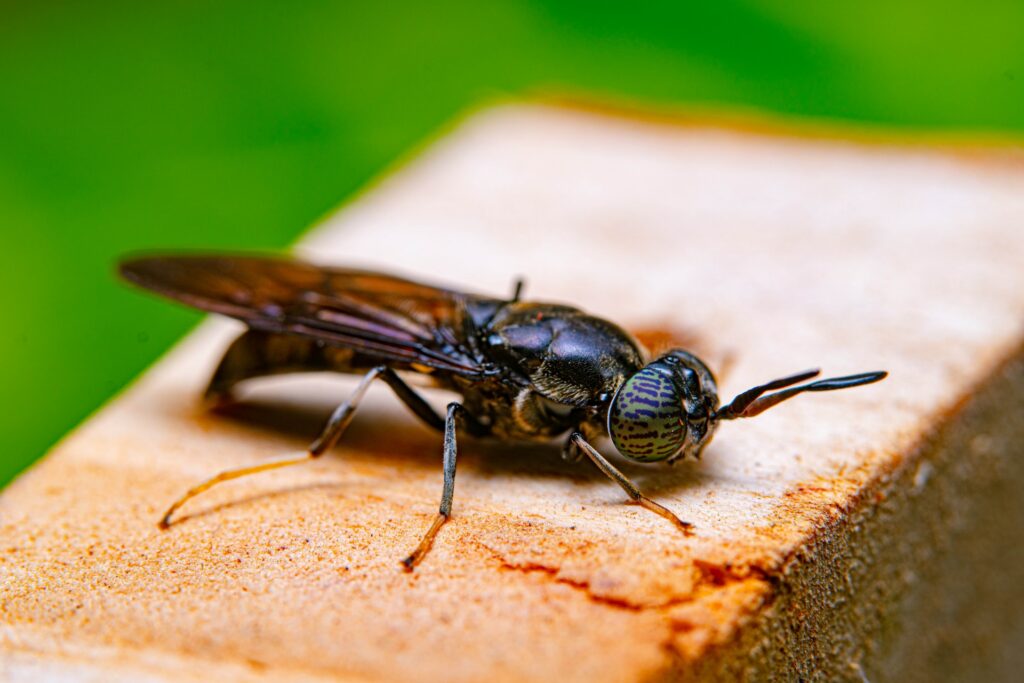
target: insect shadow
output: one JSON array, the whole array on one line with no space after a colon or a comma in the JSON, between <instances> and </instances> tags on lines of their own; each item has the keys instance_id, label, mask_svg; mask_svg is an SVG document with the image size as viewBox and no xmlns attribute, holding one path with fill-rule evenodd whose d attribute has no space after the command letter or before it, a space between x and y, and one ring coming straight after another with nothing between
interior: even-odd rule
<instances>
[{"instance_id":1,"label":"insect shadow","mask_svg":"<svg viewBox=\"0 0 1024 683\"><path fill-rule=\"evenodd\" d=\"M341 444L326 455L341 466L353 457L360 461L374 460L401 461L403 467L411 465L434 471L438 463L436 448L440 435L425 428L411 417L392 410L365 405L358 419L353 421ZM518 442L512 443L484 438L465 437L460 443L459 461L467 470L488 476L548 478L604 487L606 476L596 469L584 468L561 457L559 443ZM249 397L211 409L217 416L245 426L247 430L294 437L301 449L320 428L331 412L330 404L317 405L272 397ZM650 464L641 464L618 458L617 466L634 479L658 494L669 497L700 485L709 477L702 473L699 462L685 461L667 470ZM303 490L316 487L311 485L299 487ZM268 458L279 454L267 452Z\"/></svg>"},{"instance_id":2,"label":"insect shadow","mask_svg":"<svg viewBox=\"0 0 1024 683\"><path fill-rule=\"evenodd\" d=\"M225 501L192 511L182 513L177 522L183 523L200 520L209 517L213 517L227 510L240 509L265 501L291 496L305 492L322 492L336 494L346 485L340 482L313 482L302 484L280 486L253 494L237 496Z\"/></svg>"}]
</instances>

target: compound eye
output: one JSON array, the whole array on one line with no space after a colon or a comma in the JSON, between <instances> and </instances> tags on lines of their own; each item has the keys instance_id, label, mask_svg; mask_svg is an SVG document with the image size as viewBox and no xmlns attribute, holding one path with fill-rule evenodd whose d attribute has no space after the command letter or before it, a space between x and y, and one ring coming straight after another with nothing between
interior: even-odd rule
<instances>
[{"instance_id":1,"label":"compound eye","mask_svg":"<svg viewBox=\"0 0 1024 683\"><path fill-rule=\"evenodd\" d=\"M653 462L663 460L677 453L684 445L687 430L683 412L683 398L669 375L648 366L635 374L624 383L613 400L608 417L608 431L617 450L630 459L645 462Z\"/></svg>"}]
</instances>

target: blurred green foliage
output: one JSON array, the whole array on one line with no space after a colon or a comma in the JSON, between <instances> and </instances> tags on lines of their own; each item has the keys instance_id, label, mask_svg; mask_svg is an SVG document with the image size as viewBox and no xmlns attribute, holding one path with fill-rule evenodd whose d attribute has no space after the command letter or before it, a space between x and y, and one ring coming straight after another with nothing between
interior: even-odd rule
<instances>
[{"instance_id":1,"label":"blurred green foliage","mask_svg":"<svg viewBox=\"0 0 1024 683\"><path fill-rule=\"evenodd\" d=\"M662 106L693 103L749 107L802 116L862 121L907 128L1018 132L1024 127L1024 3L859 2L851 3L733 1L659 4L578 2L247 2L119 3L4 3L0 32L0 295L2 310L0 397L0 483L4 483L146 366L199 318L196 314L140 296L114 282L111 264L124 251L160 247L280 248L393 160L465 108L488 97L533 93L577 93Z\"/></svg>"}]
</instances>

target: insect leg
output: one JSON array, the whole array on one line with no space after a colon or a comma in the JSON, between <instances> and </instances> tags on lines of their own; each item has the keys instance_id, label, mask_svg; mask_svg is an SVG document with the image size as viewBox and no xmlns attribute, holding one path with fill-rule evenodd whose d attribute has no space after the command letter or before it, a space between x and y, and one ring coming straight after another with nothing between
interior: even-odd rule
<instances>
[{"instance_id":1,"label":"insect leg","mask_svg":"<svg viewBox=\"0 0 1024 683\"><path fill-rule=\"evenodd\" d=\"M618 484L625 491L632 501L670 521L678 527L687 535L692 535L692 525L679 519L675 514L663 506L644 496L636 485L617 469L591 445L587 442L581 433L575 431L570 438L570 442L575 443L603 473Z\"/></svg>"},{"instance_id":2,"label":"insect leg","mask_svg":"<svg viewBox=\"0 0 1024 683\"><path fill-rule=\"evenodd\" d=\"M456 438L456 421L464 416L464 410L461 404L453 402L448 405L445 427L443 457L444 482L439 511L431 525L414 551L402 561L407 571L411 571L423 558L430 549L435 537L442 526L448 519L451 514L456 468L457 445Z\"/></svg>"},{"instance_id":3,"label":"insect leg","mask_svg":"<svg viewBox=\"0 0 1024 683\"><path fill-rule=\"evenodd\" d=\"M446 419L440 415L423 397L410 386L390 367L380 373L380 379L389 385L399 399L417 416L431 428L444 432L446 427ZM463 430L472 436L476 437L487 436L490 432L489 428L471 414L461 409L458 415Z\"/></svg>"},{"instance_id":4,"label":"insect leg","mask_svg":"<svg viewBox=\"0 0 1024 683\"><path fill-rule=\"evenodd\" d=\"M418 417L429 426L439 431L443 431L447 421L393 370L385 367L380 374L380 379L386 383L394 392L399 399Z\"/></svg>"},{"instance_id":5,"label":"insect leg","mask_svg":"<svg viewBox=\"0 0 1024 683\"><path fill-rule=\"evenodd\" d=\"M563 445L561 453L563 461L574 463L579 462L582 457L581 449L575 443L574 438L575 432L573 432Z\"/></svg>"},{"instance_id":6,"label":"insect leg","mask_svg":"<svg viewBox=\"0 0 1024 683\"><path fill-rule=\"evenodd\" d=\"M160 521L159 526L165 529L170 526L173 514L188 500L222 482L261 472L307 462L318 457L331 448L339 439L351 421L354 412L372 381L387 370L383 365L370 370L362 379L350 397L335 409L319 436L310 445L306 454L300 457L276 460L258 465L225 471L191 488L170 506Z\"/></svg>"}]
</instances>

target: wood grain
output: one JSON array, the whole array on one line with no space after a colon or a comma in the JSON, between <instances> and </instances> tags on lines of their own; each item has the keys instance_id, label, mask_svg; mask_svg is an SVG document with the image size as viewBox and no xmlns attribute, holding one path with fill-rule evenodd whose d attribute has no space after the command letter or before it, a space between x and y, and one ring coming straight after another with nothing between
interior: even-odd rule
<instances>
[{"instance_id":1,"label":"wood grain","mask_svg":"<svg viewBox=\"0 0 1024 683\"><path fill-rule=\"evenodd\" d=\"M622 465L648 493L697 526L695 537L683 537L662 519L622 502L622 492L586 465L561 463L557 448L462 440L454 515L421 568L407 575L398 564L429 523L440 494L440 437L420 426L383 387L374 387L343 442L322 462L229 483L189 503L181 523L162 533L155 524L167 502L210 473L301 450L354 381L343 377L287 377L250 384L240 405L221 413L206 413L197 400L219 354L240 328L211 319L0 495L0 673L11 679L103 680L604 681L651 680L865 680L997 680L1021 668L1024 628L1014 616L1024 604L1021 423L1024 317L1024 166L1008 156L668 123L533 105L505 105L477 112L417 159L384 178L313 231L296 250L318 260L383 269L482 292L505 293L522 274L530 298L569 302L651 335L684 335L714 366L731 365L721 383L725 399L756 383L818 365L831 375L886 368L891 378L872 387L798 399L753 420L724 425L702 461L669 468Z\"/></svg>"}]
</instances>

